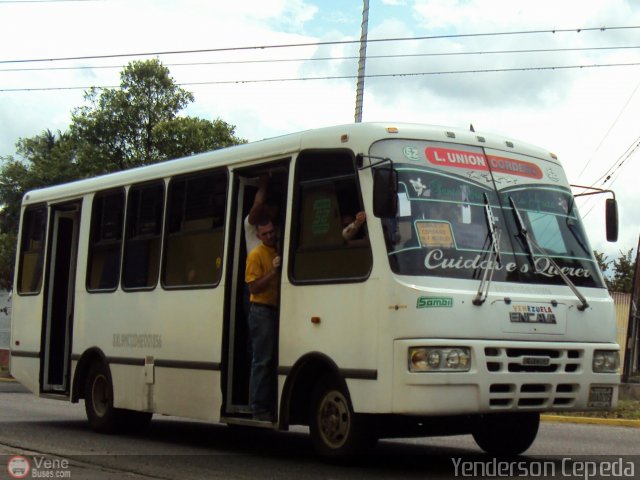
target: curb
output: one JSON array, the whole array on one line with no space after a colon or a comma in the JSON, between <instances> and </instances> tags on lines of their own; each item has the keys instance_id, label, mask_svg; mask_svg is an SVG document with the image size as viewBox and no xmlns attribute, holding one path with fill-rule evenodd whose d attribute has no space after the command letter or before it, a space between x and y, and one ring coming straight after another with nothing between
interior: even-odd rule
<instances>
[{"instance_id":1,"label":"curb","mask_svg":"<svg viewBox=\"0 0 640 480\"><path fill-rule=\"evenodd\" d=\"M551 415L541 415L541 421L556 423L571 423L590 424L599 425L620 426L636 428L640 428L640 420L620 419L614 419L590 417L567 416Z\"/></svg>"}]
</instances>

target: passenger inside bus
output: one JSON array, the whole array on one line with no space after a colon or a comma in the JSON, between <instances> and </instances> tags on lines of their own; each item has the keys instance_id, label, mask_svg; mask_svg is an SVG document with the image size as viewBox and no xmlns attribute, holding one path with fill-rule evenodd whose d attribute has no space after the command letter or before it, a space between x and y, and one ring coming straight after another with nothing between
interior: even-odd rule
<instances>
[{"instance_id":1,"label":"passenger inside bus","mask_svg":"<svg viewBox=\"0 0 640 480\"><path fill-rule=\"evenodd\" d=\"M251 294L250 298L249 329L252 351L250 382L250 404L253 414L253 419L263 421L272 421L276 389L276 357L278 333L278 305L281 258L277 250L278 240L278 230L267 216L262 216L258 223L258 237L261 243L248 254L246 262L245 279Z\"/></svg>"},{"instance_id":2,"label":"passenger inside bus","mask_svg":"<svg viewBox=\"0 0 640 480\"><path fill-rule=\"evenodd\" d=\"M269 188L270 175L266 173L259 176L259 185L251 208L244 220L244 231L246 251L247 255L256 247L260 244L257 226L260 219L265 217L272 221L274 225L278 226L278 219L279 207L273 188ZM250 293L248 288L245 284L245 289L243 303L245 317L248 318L250 304L249 299Z\"/></svg>"},{"instance_id":3,"label":"passenger inside bus","mask_svg":"<svg viewBox=\"0 0 640 480\"><path fill-rule=\"evenodd\" d=\"M259 186L254 198L253 203L248 215L244 219L245 242L247 253L260 244L260 242L257 237L257 224L259 219L263 216L267 216L277 225L279 206L272 188L269 188L270 177L269 174L262 174L259 179Z\"/></svg>"},{"instance_id":4,"label":"passenger inside bus","mask_svg":"<svg viewBox=\"0 0 640 480\"><path fill-rule=\"evenodd\" d=\"M362 228L366 222L366 214L363 210L355 214L355 218L353 214L346 214L342 216L342 224L343 228L342 232L342 236L348 246L361 246L367 244L366 231Z\"/></svg>"}]
</instances>

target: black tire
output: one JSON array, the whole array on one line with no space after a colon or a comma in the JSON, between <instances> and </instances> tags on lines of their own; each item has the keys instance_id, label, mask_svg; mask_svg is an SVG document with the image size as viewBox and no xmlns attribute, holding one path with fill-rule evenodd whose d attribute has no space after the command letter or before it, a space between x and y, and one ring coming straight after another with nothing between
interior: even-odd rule
<instances>
[{"instance_id":1,"label":"black tire","mask_svg":"<svg viewBox=\"0 0 640 480\"><path fill-rule=\"evenodd\" d=\"M370 430L364 417L354 413L348 395L338 381L331 377L323 377L315 388L312 398L310 416L310 431L312 443L316 452L323 457L331 459L338 459L365 452L374 445L377 440Z\"/></svg>"},{"instance_id":2,"label":"black tire","mask_svg":"<svg viewBox=\"0 0 640 480\"><path fill-rule=\"evenodd\" d=\"M152 413L113 408L113 388L108 367L103 362L97 362L92 365L86 378L85 389L85 410L89 424L94 431L101 433L111 433L139 431L148 425L152 417Z\"/></svg>"},{"instance_id":3,"label":"black tire","mask_svg":"<svg viewBox=\"0 0 640 480\"><path fill-rule=\"evenodd\" d=\"M481 416L473 433L473 437L479 447L487 453L496 456L513 456L521 454L532 445L537 435L540 419L539 412L523 412L521 413L509 413L485 415Z\"/></svg>"},{"instance_id":4,"label":"black tire","mask_svg":"<svg viewBox=\"0 0 640 480\"><path fill-rule=\"evenodd\" d=\"M101 361L92 365L86 378L84 393L85 393L85 410L89 424L93 430L102 433L113 433L118 430L120 424L118 412L113 406L113 388L108 368Z\"/></svg>"}]
</instances>

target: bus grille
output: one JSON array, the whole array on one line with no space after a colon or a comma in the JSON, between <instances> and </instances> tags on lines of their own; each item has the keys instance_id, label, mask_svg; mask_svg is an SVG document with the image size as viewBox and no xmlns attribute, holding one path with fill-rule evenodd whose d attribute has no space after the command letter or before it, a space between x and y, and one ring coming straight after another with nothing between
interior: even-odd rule
<instances>
[{"instance_id":1,"label":"bus grille","mask_svg":"<svg viewBox=\"0 0 640 480\"><path fill-rule=\"evenodd\" d=\"M519 373L523 372L542 373L576 373L581 372L584 354L582 350L574 349L543 349L521 348L506 348L486 347L485 354L487 371L491 373L499 373L510 372Z\"/></svg>"},{"instance_id":2,"label":"bus grille","mask_svg":"<svg viewBox=\"0 0 640 480\"><path fill-rule=\"evenodd\" d=\"M584 352L578 349L548 349L488 347L484 349L487 371L491 373L539 373L568 374L581 372L583 368ZM496 382L490 384L489 395L489 404L491 408L499 409L522 408L540 409L557 408L568 408L574 404L579 390L579 385L571 382L538 382L527 382L525 376L522 383L508 382Z\"/></svg>"},{"instance_id":3,"label":"bus grille","mask_svg":"<svg viewBox=\"0 0 640 480\"><path fill-rule=\"evenodd\" d=\"M490 385L489 400L489 407L497 409L526 408L536 409L545 408L567 408L573 406L579 390L579 385L570 383L549 384L545 383L524 383L520 385L511 383L494 383Z\"/></svg>"}]
</instances>

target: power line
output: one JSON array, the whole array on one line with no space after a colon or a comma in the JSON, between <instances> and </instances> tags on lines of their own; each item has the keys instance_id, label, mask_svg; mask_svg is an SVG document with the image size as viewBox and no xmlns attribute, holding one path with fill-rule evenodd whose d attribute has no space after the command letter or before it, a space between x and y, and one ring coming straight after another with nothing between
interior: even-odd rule
<instances>
[{"instance_id":1,"label":"power line","mask_svg":"<svg viewBox=\"0 0 640 480\"><path fill-rule=\"evenodd\" d=\"M489 69L479 69L459 70L428 72L413 72L378 74L367 74L366 78L412 77L435 75L470 74L527 71L561 70L574 69L598 68L617 67L640 66L640 62L634 62L630 63L591 64L577 65L542 66ZM343 75L339 76L297 77L262 79L244 79L211 81L189 82L178 82L177 85L183 86L204 85L241 84L287 82L302 81L335 80L355 79L358 75ZM68 87L0 88L0 92L21 92L44 91L75 90L95 88L99 89L118 88L119 86L114 85L110 86L74 86Z\"/></svg>"},{"instance_id":2,"label":"power line","mask_svg":"<svg viewBox=\"0 0 640 480\"><path fill-rule=\"evenodd\" d=\"M294 43L290 44L272 44L251 46L185 50L150 52L117 54L95 55L68 57L47 58L4 60L0 60L0 64L70 61L128 57L157 56L166 55L220 52L275 49L283 48L312 47L335 45L343 45L361 43L357 40L350 40L315 42ZM530 35L534 34L579 33L591 31L598 31L636 29L640 29L640 26L596 27L570 29L556 29L503 32L476 33L466 34L454 34L423 36L374 39L368 39L367 44L372 43L426 40L453 38L470 38L498 36Z\"/></svg>"},{"instance_id":3,"label":"power line","mask_svg":"<svg viewBox=\"0 0 640 480\"><path fill-rule=\"evenodd\" d=\"M600 186L604 187L606 183L610 180L609 189L617 179L623 166L627 160L629 160L640 147L640 137L639 135L625 151L603 175L592 184L594 185L602 180ZM597 204L598 203L593 202L590 208L583 216L584 219L590 214ZM583 206L586 208L589 198L593 200L593 197L589 197Z\"/></svg>"},{"instance_id":4,"label":"power line","mask_svg":"<svg viewBox=\"0 0 640 480\"><path fill-rule=\"evenodd\" d=\"M493 55L501 54L546 53L612 50L640 49L640 45L632 46L586 47L564 48L534 49L506 50L473 51L465 52L430 52L407 54L368 55L366 60L378 59L453 56ZM246 60L234 60L199 62L165 63L165 67L186 66L221 65L255 64L268 63L282 63L291 62L353 60L358 59L358 56L338 56L334 57L308 57ZM0 68L0 72L52 71L99 69L123 69L125 65L108 65L53 67L4 68Z\"/></svg>"},{"instance_id":5,"label":"power line","mask_svg":"<svg viewBox=\"0 0 640 480\"><path fill-rule=\"evenodd\" d=\"M640 137L637 137L632 143L625 151L625 152L618 157L607 170L607 171L591 184L594 186L601 181L600 186L604 186L605 183L610 179L613 174L634 152L640 144Z\"/></svg>"},{"instance_id":6,"label":"power line","mask_svg":"<svg viewBox=\"0 0 640 480\"><path fill-rule=\"evenodd\" d=\"M578 176L580 177L586 170L590 163L593 158L613 129L627 108L632 99L635 95L637 91L640 86L640 81L636 86L611 125L600 141L593 154L585 164ZM590 186L594 186L597 181L599 181L602 177L599 179ZM613 168L611 167L607 172ZM605 173L603 177L607 174Z\"/></svg>"}]
</instances>

